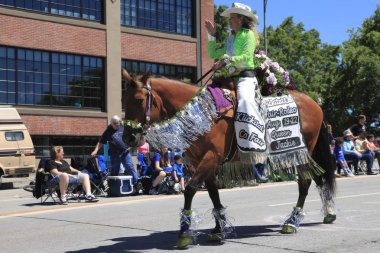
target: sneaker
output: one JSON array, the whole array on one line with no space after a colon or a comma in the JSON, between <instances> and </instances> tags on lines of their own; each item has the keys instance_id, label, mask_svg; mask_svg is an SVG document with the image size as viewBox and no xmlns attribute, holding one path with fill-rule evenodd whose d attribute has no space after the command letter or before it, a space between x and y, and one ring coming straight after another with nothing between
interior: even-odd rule
<instances>
[{"instance_id":1,"label":"sneaker","mask_svg":"<svg viewBox=\"0 0 380 253\"><path fill-rule=\"evenodd\" d=\"M267 183L268 182L268 178L264 177L260 177L258 180L259 183Z\"/></svg>"},{"instance_id":2,"label":"sneaker","mask_svg":"<svg viewBox=\"0 0 380 253\"><path fill-rule=\"evenodd\" d=\"M149 192L149 195L158 195L159 193L157 189L158 188L151 188Z\"/></svg>"},{"instance_id":3,"label":"sneaker","mask_svg":"<svg viewBox=\"0 0 380 253\"><path fill-rule=\"evenodd\" d=\"M68 205L68 202L66 196L62 197L60 199L60 204L63 205Z\"/></svg>"},{"instance_id":4,"label":"sneaker","mask_svg":"<svg viewBox=\"0 0 380 253\"><path fill-rule=\"evenodd\" d=\"M100 200L98 199L93 195L91 194L85 196L85 201L88 202L97 202Z\"/></svg>"},{"instance_id":5,"label":"sneaker","mask_svg":"<svg viewBox=\"0 0 380 253\"><path fill-rule=\"evenodd\" d=\"M367 171L367 175L377 175L377 173L372 171Z\"/></svg>"}]
</instances>

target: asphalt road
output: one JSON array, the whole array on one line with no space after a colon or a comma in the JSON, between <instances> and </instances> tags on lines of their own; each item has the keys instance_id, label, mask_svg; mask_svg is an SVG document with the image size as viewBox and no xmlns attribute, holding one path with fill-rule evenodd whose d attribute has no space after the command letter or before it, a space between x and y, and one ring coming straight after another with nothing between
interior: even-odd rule
<instances>
[{"instance_id":1,"label":"asphalt road","mask_svg":"<svg viewBox=\"0 0 380 253\"><path fill-rule=\"evenodd\" d=\"M223 244L207 244L205 233L214 226L210 213L211 203L206 192L200 192L195 196L193 207L200 218L199 235L195 243L186 252L364 252L379 252L380 242L380 176L358 176L360 177L338 179L338 188L336 204L338 218L335 224L329 225L322 224L323 218L320 213L321 202L314 184L310 189L305 208L307 214L298 233L294 235L283 235L279 233L282 221L289 215L297 198L297 185L293 183L278 183L249 188L239 188L221 191L221 198L235 227L235 235L231 235ZM175 245L179 223L179 212L183 202L183 195L113 198L104 198L96 204L80 203L71 203L67 206L53 205L41 205L26 192L19 190L0 191L0 253L57 252L159 252L176 251Z\"/></svg>"}]
</instances>

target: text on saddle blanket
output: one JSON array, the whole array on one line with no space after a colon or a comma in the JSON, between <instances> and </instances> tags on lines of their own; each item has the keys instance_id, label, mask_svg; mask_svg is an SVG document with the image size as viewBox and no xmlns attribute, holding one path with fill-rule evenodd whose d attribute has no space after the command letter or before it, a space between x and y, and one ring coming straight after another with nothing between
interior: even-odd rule
<instances>
[{"instance_id":1,"label":"text on saddle blanket","mask_svg":"<svg viewBox=\"0 0 380 253\"><path fill-rule=\"evenodd\" d=\"M286 153L286 152L304 149L305 147L300 124L299 112L296 103L291 95L284 95L280 97L263 97L262 103L267 107L267 112L266 131L267 129L266 139L269 144L269 152L272 154Z\"/></svg>"}]
</instances>

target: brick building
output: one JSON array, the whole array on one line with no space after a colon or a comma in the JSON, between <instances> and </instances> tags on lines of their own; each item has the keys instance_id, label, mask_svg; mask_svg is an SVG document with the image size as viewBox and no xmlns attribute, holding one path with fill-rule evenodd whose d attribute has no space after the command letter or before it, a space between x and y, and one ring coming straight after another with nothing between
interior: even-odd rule
<instances>
[{"instance_id":1,"label":"brick building","mask_svg":"<svg viewBox=\"0 0 380 253\"><path fill-rule=\"evenodd\" d=\"M89 154L107 125L109 119L115 114L122 115L120 67L126 68L131 72L143 72L149 69L155 74L194 81L211 67L212 61L207 58L207 36L203 24L205 19L213 19L213 0L46 0L0 0L0 105L11 105L17 108L33 139L38 157L46 155L49 147L53 145L63 145L67 155Z\"/></svg>"}]
</instances>

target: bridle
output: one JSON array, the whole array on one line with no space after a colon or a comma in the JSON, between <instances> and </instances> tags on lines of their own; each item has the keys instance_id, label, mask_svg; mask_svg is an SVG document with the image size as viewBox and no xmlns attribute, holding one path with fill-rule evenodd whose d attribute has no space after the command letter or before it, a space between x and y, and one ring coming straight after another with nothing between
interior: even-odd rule
<instances>
[{"instance_id":1,"label":"bridle","mask_svg":"<svg viewBox=\"0 0 380 253\"><path fill-rule=\"evenodd\" d=\"M146 97L145 116L145 123L143 124L143 128L144 130L149 128L151 123L151 112L152 106L155 100L156 100L154 95L153 93L153 89L148 79L146 83L142 83L142 86L138 87L147 91L145 95ZM125 82L125 86L126 92L131 86L132 88L131 82L133 81L129 80L123 80L124 84Z\"/></svg>"}]
</instances>

